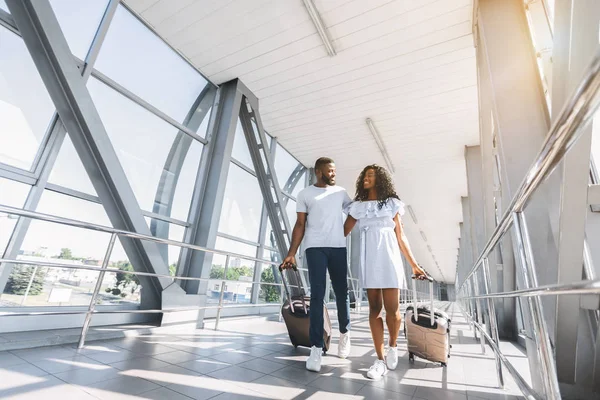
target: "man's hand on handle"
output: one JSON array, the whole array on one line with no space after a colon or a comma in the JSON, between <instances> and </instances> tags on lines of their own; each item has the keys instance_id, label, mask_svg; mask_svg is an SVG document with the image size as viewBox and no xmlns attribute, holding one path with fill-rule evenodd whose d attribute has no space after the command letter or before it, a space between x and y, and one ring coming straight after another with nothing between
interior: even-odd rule
<instances>
[{"instance_id":1,"label":"man's hand on handle","mask_svg":"<svg viewBox=\"0 0 600 400\"><path fill-rule=\"evenodd\" d=\"M295 257L293 255L291 256L289 255L284 259L282 264L281 267L283 269L290 269L297 265Z\"/></svg>"}]
</instances>

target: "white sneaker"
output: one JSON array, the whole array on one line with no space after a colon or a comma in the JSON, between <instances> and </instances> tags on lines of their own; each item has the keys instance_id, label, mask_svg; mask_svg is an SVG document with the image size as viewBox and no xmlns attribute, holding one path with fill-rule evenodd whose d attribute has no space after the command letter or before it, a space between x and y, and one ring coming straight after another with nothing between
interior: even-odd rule
<instances>
[{"instance_id":1,"label":"white sneaker","mask_svg":"<svg viewBox=\"0 0 600 400\"><path fill-rule=\"evenodd\" d=\"M345 332L347 333L340 333L340 336L338 348L338 356L339 358L344 359L348 357L350 353L351 347L350 335L350 331Z\"/></svg>"},{"instance_id":2,"label":"white sneaker","mask_svg":"<svg viewBox=\"0 0 600 400\"><path fill-rule=\"evenodd\" d=\"M369 369L367 373L368 378L375 380L379 380L380 379L385 375L387 374L388 370L386 365L384 361L379 359L374 362L374 363Z\"/></svg>"},{"instance_id":3,"label":"white sneaker","mask_svg":"<svg viewBox=\"0 0 600 400\"><path fill-rule=\"evenodd\" d=\"M398 351L397 347L389 347L388 351L385 358L386 362L387 368L391 370L395 370L398 364Z\"/></svg>"},{"instance_id":4,"label":"white sneaker","mask_svg":"<svg viewBox=\"0 0 600 400\"><path fill-rule=\"evenodd\" d=\"M319 348L315 346L312 346L310 355L306 362L306 369L315 372L320 372L322 359L322 348Z\"/></svg>"}]
</instances>

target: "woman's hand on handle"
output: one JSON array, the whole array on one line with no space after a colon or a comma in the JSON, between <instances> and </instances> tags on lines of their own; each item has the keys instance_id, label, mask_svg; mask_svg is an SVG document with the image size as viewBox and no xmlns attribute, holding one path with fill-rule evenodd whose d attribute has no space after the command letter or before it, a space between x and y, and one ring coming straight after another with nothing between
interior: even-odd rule
<instances>
[{"instance_id":1,"label":"woman's hand on handle","mask_svg":"<svg viewBox=\"0 0 600 400\"><path fill-rule=\"evenodd\" d=\"M430 278L424 270L419 265L415 265L412 267L413 273L413 275L415 279L424 280L430 279Z\"/></svg>"}]
</instances>

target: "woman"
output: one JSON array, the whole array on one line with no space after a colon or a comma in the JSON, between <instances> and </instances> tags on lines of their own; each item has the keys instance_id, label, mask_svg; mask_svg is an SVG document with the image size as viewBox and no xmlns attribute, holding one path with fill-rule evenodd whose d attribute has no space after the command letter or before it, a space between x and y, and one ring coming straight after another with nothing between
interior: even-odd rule
<instances>
[{"instance_id":1,"label":"woman","mask_svg":"<svg viewBox=\"0 0 600 400\"><path fill-rule=\"evenodd\" d=\"M398 362L397 339L400 331L401 321L399 306L399 293L401 288L406 288L406 280L401 257L401 252L411 265L413 273L420 278L425 278L426 274L415 260L403 230L400 217L404 212L404 205L396 194L391 176L385 168L375 165L371 165L364 168L357 181L355 202L351 204L347 210L348 216L344 226L345 235L349 235L358 220L361 238L361 254L360 273L361 287L367 290L370 311L369 322L375 349L378 358L370 368L366 376L372 379L378 379L387 373L388 369L396 369ZM386 311L386 320L389 333L389 348L384 360L384 327L381 315L384 306Z\"/></svg>"}]
</instances>

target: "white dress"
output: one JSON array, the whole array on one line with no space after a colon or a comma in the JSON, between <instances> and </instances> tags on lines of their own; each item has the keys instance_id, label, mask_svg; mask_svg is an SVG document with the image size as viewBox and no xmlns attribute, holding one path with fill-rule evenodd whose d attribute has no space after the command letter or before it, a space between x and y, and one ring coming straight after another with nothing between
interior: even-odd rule
<instances>
[{"instance_id":1,"label":"white dress","mask_svg":"<svg viewBox=\"0 0 600 400\"><path fill-rule=\"evenodd\" d=\"M352 203L348 208L348 212L357 222L360 233L361 252L360 273L361 288L395 288L402 289L407 287L404 269L397 237L395 231L394 217L399 213L404 215L404 204L399 200L390 197L380 210L378 201L361 201Z\"/></svg>"}]
</instances>

